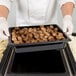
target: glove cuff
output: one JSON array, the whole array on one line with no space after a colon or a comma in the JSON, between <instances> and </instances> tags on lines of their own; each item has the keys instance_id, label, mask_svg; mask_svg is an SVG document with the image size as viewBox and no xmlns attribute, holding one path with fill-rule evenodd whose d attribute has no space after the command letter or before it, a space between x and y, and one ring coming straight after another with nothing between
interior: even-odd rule
<instances>
[{"instance_id":1,"label":"glove cuff","mask_svg":"<svg viewBox=\"0 0 76 76\"><path fill-rule=\"evenodd\" d=\"M71 20L72 22L72 16L70 15L65 15L63 19L64 20Z\"/></svg>"},{"instance_id":2,"label":"glove cuff","mask_svg":"<svg viewBox=\"0 0 76 76\"><path fill-rule=\"evenodd\" d=\"M7 21L5 17L0 17L0 23L3 23L1 22Z\"/></svg>"}]
</instances>

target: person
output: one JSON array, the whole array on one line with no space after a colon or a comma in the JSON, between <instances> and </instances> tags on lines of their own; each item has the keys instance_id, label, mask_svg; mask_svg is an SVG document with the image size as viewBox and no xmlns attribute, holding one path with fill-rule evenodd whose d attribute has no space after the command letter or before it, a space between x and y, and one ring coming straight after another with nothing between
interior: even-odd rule
<instances>
[{"instance_id":1,"label":"person","mask_svg":"<svg viewBox=\"0 0 76 76\"><path fill-rule=\"evenodd\" d=\"M51 24L58 24L57 13L56 11L58 3L62 12L63 18L62 24L63 22L63 26L62 27L64 28L62 28L65 33L69 35L71 35L73 31L73 29L74 25L73 27L72 17L73 9L75 5L75 1L73 0L0 0L0 39L4 39L2 40L8 39L9 34L8 29L9 25L8 27L8 23L7 21L8 15L11 10L11 3L14 1L16 1L16 9L15 7L16 11L16 25L19 26L29 26L34 25L32 26L36 25L40 25Z\"/></svg>"}]
</instances>

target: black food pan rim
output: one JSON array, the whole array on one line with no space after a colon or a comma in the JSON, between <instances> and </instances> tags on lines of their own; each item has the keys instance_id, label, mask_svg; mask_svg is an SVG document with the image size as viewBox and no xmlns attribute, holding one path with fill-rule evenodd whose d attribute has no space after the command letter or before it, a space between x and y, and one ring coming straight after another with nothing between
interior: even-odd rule
<instances>
[{"instance_id":1,"label":"black food pan rim","mask_svg":"<svg viewBox=\"0 0 76 76\"><path fill-rule=\"evenodd\" d=\"M76 36L76 33L74 32L73 31L72 36Z\"/></svg>"}]
</instances>

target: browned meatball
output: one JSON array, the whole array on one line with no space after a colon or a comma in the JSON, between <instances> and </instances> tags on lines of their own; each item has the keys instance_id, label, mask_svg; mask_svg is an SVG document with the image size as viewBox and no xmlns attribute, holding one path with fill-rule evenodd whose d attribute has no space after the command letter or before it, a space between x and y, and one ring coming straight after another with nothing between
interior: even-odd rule
<instances>
[{"instance_id":1,"label":"browned meatball","mask_svg":"<svg viewBox=\"0 0 76 76\"><path fill-rule=\"evenodd\" d=\"M48 41L54 41L56 39L52 36L49 36L48 39Z\"/></svg>"},{"instance_id":2,"label":"browned meatball","mask_svg":"<svg viewBox=\"0 0 76 76\"><path fill-rule=\"evenodd\" d=\"M52 25L50 25L50 29L54 29L54 26Z\"/></svg>"},{"instance_id":3,"label":"browned meatball","mask_svg":"<svg viewBox=\"0 0 76 76\"><path fill-rule=\"evenodd\" d=\"M64 39L63 33L59 32L58 33L56 37L57 40L61 40Z\"/></svg>"}]
</instances>

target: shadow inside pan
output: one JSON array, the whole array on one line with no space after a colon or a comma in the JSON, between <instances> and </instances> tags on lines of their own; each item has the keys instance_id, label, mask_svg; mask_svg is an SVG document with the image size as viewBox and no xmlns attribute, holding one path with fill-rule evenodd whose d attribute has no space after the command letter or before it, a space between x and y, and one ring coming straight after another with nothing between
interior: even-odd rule
<instances>
[{"instance_id":1,"label":"shadow inside pan","mask_svg":"<svg viewBox=\"0 0 76 76\"><path fill-rule=\"evenodd\" d=\"M49 51L51 50L47 51L43 51L37 52L21 53L16 53L15 56L11 70L11 72L16 73L64 73L65 71L65 69L62 59L60 52L61 51L53 50Z\"/></svg>"}]
</instances>

